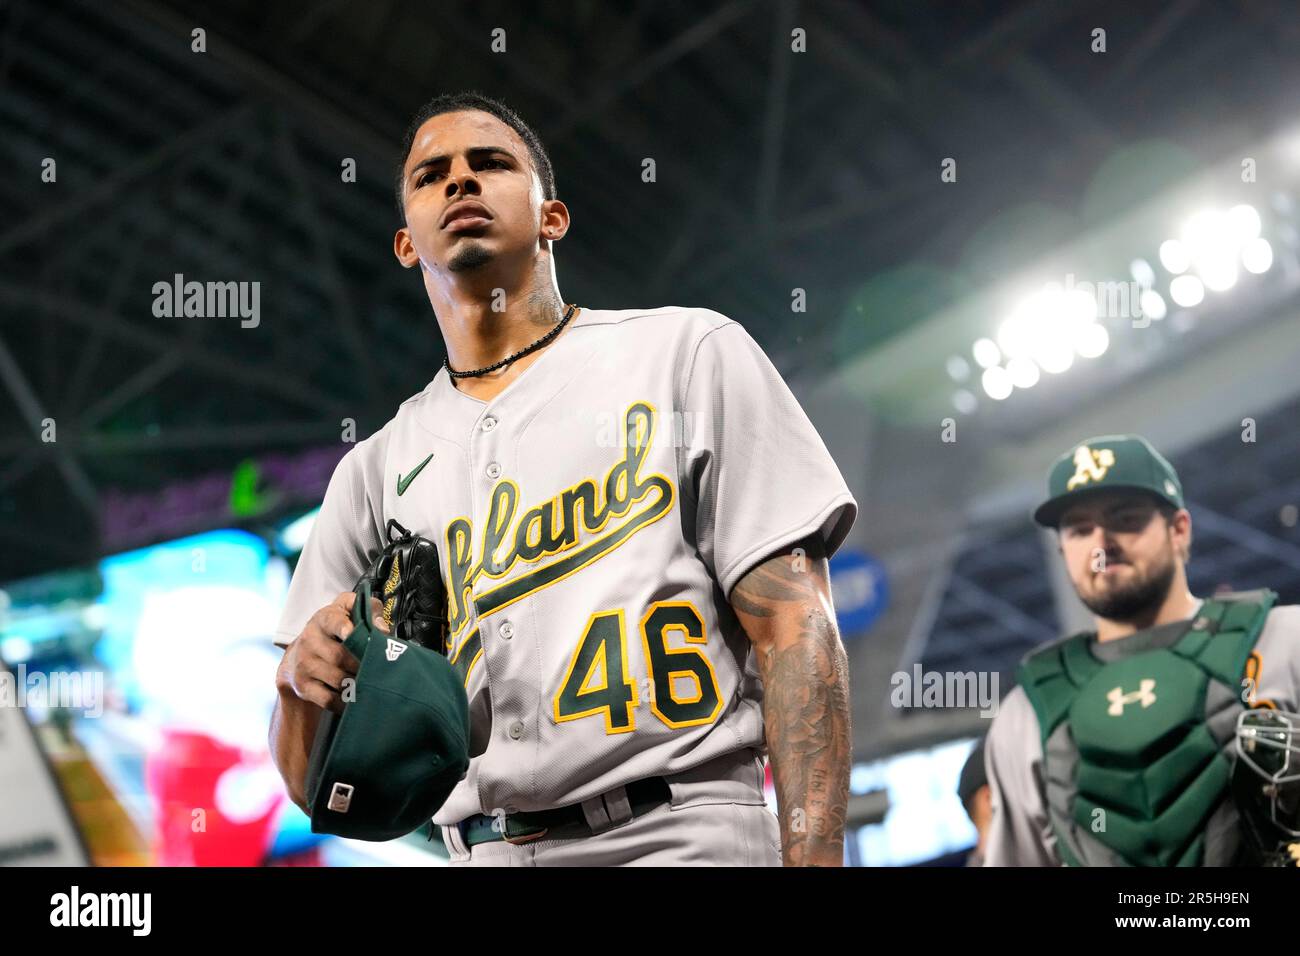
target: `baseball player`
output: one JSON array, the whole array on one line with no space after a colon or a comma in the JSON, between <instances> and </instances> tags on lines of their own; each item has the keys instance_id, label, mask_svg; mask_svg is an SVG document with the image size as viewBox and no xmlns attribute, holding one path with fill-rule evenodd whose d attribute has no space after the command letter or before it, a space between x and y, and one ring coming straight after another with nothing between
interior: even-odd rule
<instances>
[{"instance_id":1,"label":"baseball player","mask_svg":"<svg viewBox=\"0 0 1300 956\"><path fill-rule=\"evenodd\" d=\"M506 106L473 92L440 97L420 110L408 132L396 195L405 223L395 234L395 255L404 268L418 268L447 350L445 366L385 426L349 451L337 467L292 581L275 641L286 646L270 743L291 795L300 806L307 749L323 707L338 708L339 687L356 666L338 642L350 632L351 588L390 519L436 542L448 596L448 659L464 681L470 712L470 768L434 817L454 865L841 865L850 758L847 671L830 595L827 562L850 530L858 508L826 447L773 365L740 324L705 308L603 310L561 303L552 248L571 225L544 149L533 131ZM768 810L762 788L765 751L773 768L780 814Z\"/></svg>"},{"instance_id":2,"label":"baseball player","mask_svg":"<svg viewBox=\"0 0 1300 956\"><path fill-rule=\"evenodd\" d=\"M1300 727L1300 606L1275 606L1276 594L1265 590L1198 598L1189 591L1186 574L1193 529L1178 476L1168 462L1140 436L1115 435L1089 439L1060 457L1049 472L1049 499L1035 511L1035 521L1058 532L1059 548L1075 591L1094 617L1095 629L1034 650L1020 666L1017 686L1003 700L986 740L986 761L993 811L984 865L1228 865L1263 862L1277 847L1253 845L1246 835L1265 831L1275 844L1287 840L1281 817L1255 819L1264 795L1275 798L1288 761L1283 746L1264 752L1275 740L1291 743L1287 727ZM1293 773L1300 768L1300 747L1289 761ZM1267 724L1255 720L1262 708L1273 712ZM1262 765L1274 779L1250 777ZM1256 756L1242 761L1239 740Z\"/></svg>"}]
</instances>

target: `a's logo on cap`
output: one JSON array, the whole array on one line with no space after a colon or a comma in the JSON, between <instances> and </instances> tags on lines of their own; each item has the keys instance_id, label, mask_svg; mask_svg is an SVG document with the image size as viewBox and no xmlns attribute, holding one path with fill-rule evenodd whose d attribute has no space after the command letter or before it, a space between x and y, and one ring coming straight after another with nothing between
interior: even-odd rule
<instances>
[{"instance_id":1,"label":"a's logo on cap","mask_svg":"<svg viewBox=\"0 0 1300 956\"><path fill-rule=\"evenodd\" d=\"M1109 703L1108 714L1112 716L1123 716L1125 704L1138 703L1145 709L1156 702L1156 697L1154 690L1156 683L1154 679L1140 679L1139 690L1125 695L1121 687L1116 687L1108 692L1107 697Z\"/></svg>"},{"instance_id":2,"label":"a's logo on cap","mask_svg":"<svg viewBox=\"0 0 1300 956\"><path fill-rule=\"evenodd\" d=\"M1167 479L1164 482L1164 489L1169 496L1174 497L1177 495L1177 488L1171 480Z\"/></svg>"},{"instance_id":3,"label":"a's logo on cap","mask_svg":"<svg viewBox=\"0 0 1300 956\"><path fill-rule=\"evenodd\" d=\"M1074 455L1075 472L1067 483L1066 490L1073 490L1077 485L1086 484L1091 481L1099 481L1103 479L1110 467L1114 466L1116 460L1112 449L1092 450L1085 445L1080 445Z\"/></svg>"},{"instance_id":4,"label":"a's logo on cap","mask_svg":"<svg viewBox=\"0 0 1300 956\"><path fill-rule=\"evenodd\" d=\"M407 648L407 645L389 638L387 641L385 656L389 662L396 661Z\"/></svg>"},{"instance_id":5,"label":"a's logo on cap","mask_svg":"<svg viewBox=\"0 0 1300 956\"><path fill-rule=\"evenodd\" d=\"M329 810L342 813L349 812L354 786L339 782L333 785L327 806Z\"/></svg>"}]
</instances>

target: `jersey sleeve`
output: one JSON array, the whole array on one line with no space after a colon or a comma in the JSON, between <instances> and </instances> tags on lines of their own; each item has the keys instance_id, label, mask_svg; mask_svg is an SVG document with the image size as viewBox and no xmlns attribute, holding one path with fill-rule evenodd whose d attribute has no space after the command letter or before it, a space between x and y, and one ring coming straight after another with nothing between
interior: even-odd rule
<instances>
[{"instance_id":1,"label":"jersey sleeve","mask_svg":"<svg viewBox=\"0 0 1300 956\"><path fill-rule=\"evenodd\" d=\"M1055 849L1055 838L1047 815L1042 770L1042 750L1037 719L1022 688L1015 686L1001 703L988 733L985 751L986 773L989 782L992 815L986 840L984 866L1061 866Z\"/></svg>"},{"instance_id":2,"label":"jersey sleeve","mask_svg":"<svg viewBox=\"0 0 1300 956\"><path fill-rule=\"evenodd\" d=\"M1255 646L1260 662L1256 695L1261 701L1271 701L1277 709L1292 711L1300 710L1300 605L1281 605L1271 608Z\"/></svg>"},{"instance_id":3,"label":"jersey sleeve","mask_svg":"<svg viewBox=\"0 0 1300 956\"><path fill-rule=\"evenodd\" d=\"M693 512L697 549L726 596L750 568L777 550L816 532L822 536L829 556L839 548L856 518L857 504L822 439L775 367L743 326L730 320L705 332L697 344L687 369L682 399L682 453L679 465L687 515Z\"/></svg>"},{"instance_id":4,"label":"jersey sleeve","mask_svg":"<svg viewBox=\"0 0 1300 956\"><path fill-rule=\"evenodd\" d=\"M315 612L327 605L340 593L354 589L359 576L382 546L380 505L367 490L363 461L373 448L362 442L349 451L337 465L331 477L319 512L310 532L289 585L284 606L273 639L276 646L286 646L295 639Z\"/></svg>"}]
</instances>

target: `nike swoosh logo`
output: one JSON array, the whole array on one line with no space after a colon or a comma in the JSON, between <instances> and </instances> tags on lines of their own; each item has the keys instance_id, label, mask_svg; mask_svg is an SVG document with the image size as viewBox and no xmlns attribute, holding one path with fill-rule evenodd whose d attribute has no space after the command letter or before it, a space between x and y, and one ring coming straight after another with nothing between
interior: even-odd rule
<instances>
[{"instance_id":1,"label":"nike swoosh logo","mask_svg":"<svg viewBox=\"0 0 1300 956\"><path fill-rule=\"evenodd\" d=\"M428 463L432 459L433 455L432 453L404 478L399 474L397 480L397 493L400 497L414 479Z\"/></svg>"}]
</instances>

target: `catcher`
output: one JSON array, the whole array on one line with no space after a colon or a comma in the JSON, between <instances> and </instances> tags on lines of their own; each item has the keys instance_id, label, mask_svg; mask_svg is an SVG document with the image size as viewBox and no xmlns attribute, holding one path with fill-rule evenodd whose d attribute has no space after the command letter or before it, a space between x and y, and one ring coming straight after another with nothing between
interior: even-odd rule
<instances>
[{"instance_id":1,"label":"catcher","mask_svg":"<svg viewBox=\"0 0 1300 956\"><path fill-rule=\"evenodd\" d=\"M842 865L850 754L847 664L831 601L828 561L852 527L858 508L825 445L772 363L740 324L705 308L605 309L566 307L556 288L554 247L571 225L544 148L533 131L504 105L476 93L441 96L422 109L409 127L395 191L403 223L393 241L397 262L419 274L447 349L443 369L382 428L348 451L334 473L292 581L276 640L286 646L270 746L292 797L326 826L333 785L360 786L332 770L314 791L306 782L321 713L361 705L339 699L358 665L341 642L361 618L354 581L386 544L380 533L394 519L434 544L446 601L446 660L469 706L468 768L433 816L454 865ZM771 761L780 814L766 805L764 755Z\"/></svg>"},{"instance_id":2,"label":"catcher","mask_svg":"<svg viewBox=\"0 0 1300 956\"><path fill-rule=\"evenodd\" d=\"M1049 498L1033 515L1038 524L1058 531L1060 551L1077 595L1094 616L1096 629L1055 642L1028 654L1018 671L1018 685L1005 698L987 736L986 760L993 810L984 865L1296 865L1294 842L1300 837L1300 750L1293 735L1300 726L1300 607L1276 605L1276 593L1263 589L1199 599L1190 593L1185 570L1192 541L1192 522L1178 477L1169 462L1140 437L1119 435L1091 438L1060 457L1049 471Z\"/></svg>"}]
</instances>

